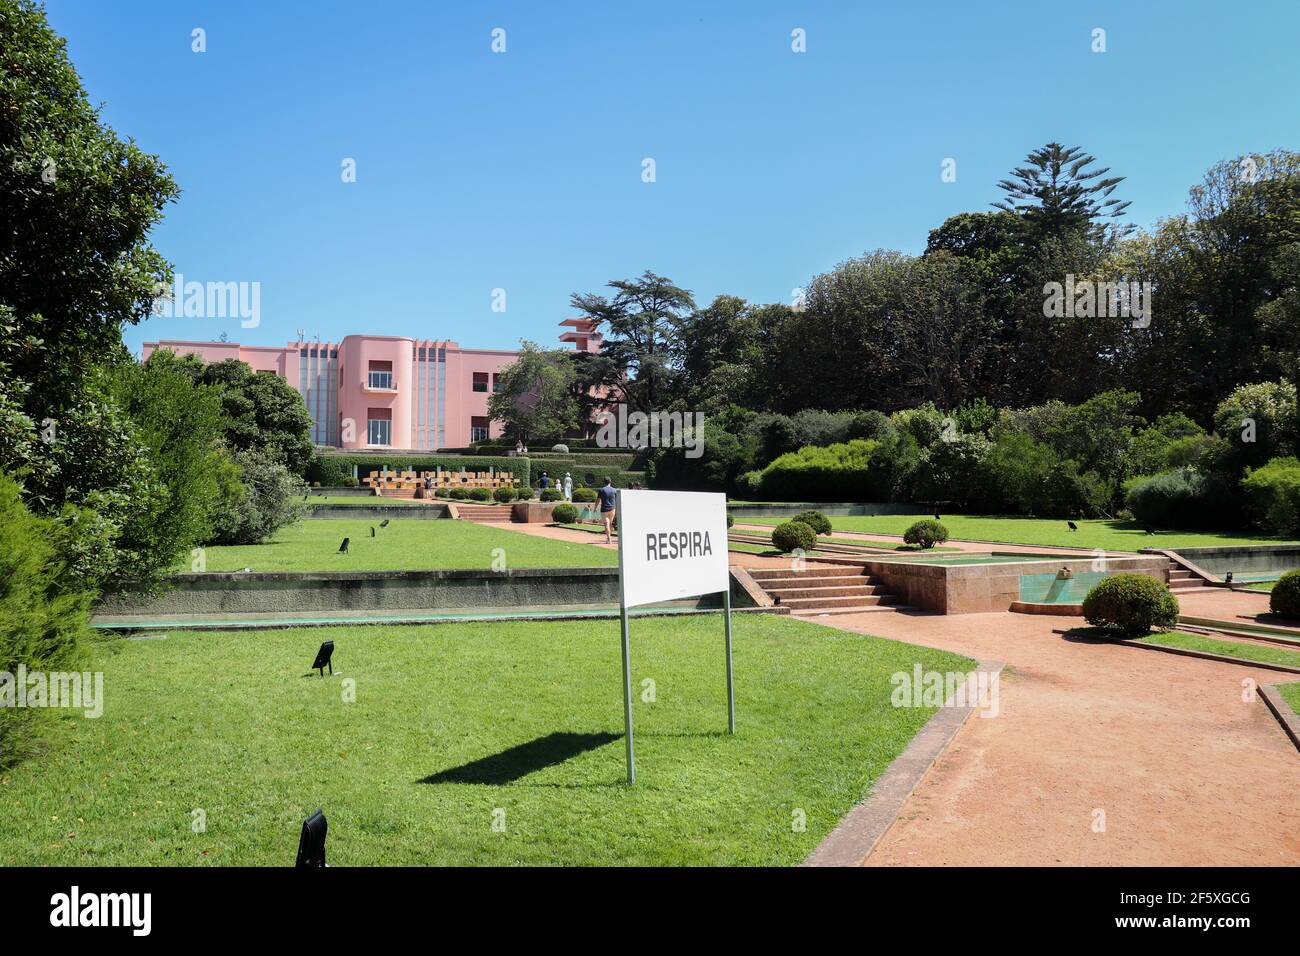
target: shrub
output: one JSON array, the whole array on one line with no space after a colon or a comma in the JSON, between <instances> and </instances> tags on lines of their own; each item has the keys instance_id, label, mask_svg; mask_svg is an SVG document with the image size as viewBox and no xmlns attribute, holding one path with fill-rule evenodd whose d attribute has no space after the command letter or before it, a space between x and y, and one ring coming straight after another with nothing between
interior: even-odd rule
<instances>
[{"instance_id":1,"label":"shrub","mask_svg":"<svg viewBox=\"0 0 1300 956\"><path fill-rule=\"evenodd\" d=\"M359 487L359 479L356 477L349 474L344 477L342 481L342 486L345 487L354 488Z\"/></svg>"},{"instance_id":2,"label":"shrub","mask_svg":"<svg viewBox=\"0 0 1300 956\"><path fill-rule=\"evenodd\" d=\"M449 497L454 500L466 500L468 497L468 489L462 488L451 488L448 492Z\"/></svg>"},{"instance_id":3,"label":"shrub","mask_svg":"<svg viewBox=\"0 0 1300 956\"><path fill-rule=\"evenodd\" d=\"M1089 591L1082 603L1085 619L1093 625L1115 629L1127 636L1137 636L1148 633L1152 628L1167 629L1176 625L1179 609L1178 601L1163 583L1145 575L1122 573L1105 578Z\"/></svg>"},{"instance_id":4,"label":"shrub","mask_svg":"<svg viewBox=\"0 0 1300 956\"><path fill-rule=\"evenodd\" d=\"M502 504L512 502L515 496L513 489L508 487L501 487L496 489L492 492L492 496L495 501Z\"/></svg>"},{"instance_id":5,"label":"shrub","mask_svg":"<svg viewBox=\"0 0 1300 956\"><path fill-rule=\"evenodd\" d=\"M1300 459L1292 457L1274 459L1258 469L1248 469L1242 483L1253 520L1266 533L1287 536L1300 535Z\"/></svg>"},{"instance_id":6,"label":"shrub","mask_svg":"<svg viewBox=\"0 0 1300 956\"><path fill-rule=\"evenodd\" d=\"M567 502L563 502L556 505L552 512L552 518L555 523L566 524L577 522L578 512L575 506Z\"/></svg>"},{"instance_id":7,"label":"shrub","mask_svg":"<svg viewBox=\"0 0 1300 956\"><path fill-rule=\"evenodd\" d=\"M727 521L726 525L729 530L734 524L734 518L731 514L727 514Z\"/></svg>"},{"instance_id":8,"label":"shrub","mask_svg":"<svg viewBox=\"0 0 1300 956\"><path fill-rule=\"evenodd\" d=\"M0 475L0 672L16 675L20 663L32 671L75 671L81 661L81 639L86 632L92 593L82 588L82 579L68 572L60 557L63 530L52 520L34 515L22 504L17 483ZM35 748L40 725L52 711L47 709L0 706L0 768L30 753ZM4 694L16 692L10 682Z\"/></svg>"},{"instance_id":9,"label":"shrub","mask_svg":"<svg viewBox=\"0 0 1300 956\"><path fill-rule=\"evenodd\" d=\"M534 495L534 490L529 486L525 485L515 486L514 492L516 500L523 501L533 500Z\"/></svg>"},{"instance_id":10,"label":"shrub","mask_svg":"<svg viewBox=\"0 0 1300 956\"><path fill-rule=\"evenodd\" d=\"M551 451L556 453L567 454L569 453L569 449L568 445L562 443L558 443L552 446Z\"/></svg>"},{"instance_id":11,"label":"shrub","mask_svg":"<svg viewBox=\"0 0 1300 956\"><path fill-rule=\"evenodd\" d=\"M792 520L806 524L818 535L829 535L833 532L830 520L821 512L814 510L809 510L798 515Z\"/></svg>"},{"instance_id":12,"label":"shrub","mask_svg":"<svg viewBox=\"0 0 1300 956\"><path fill-rule=\"evenodd\" d=\"M467 493L469 499L478 502L486 502L492 499L492 493L490 489L481 487L475 487L469 489Z\"/></svg>"},{"instance_id":13,"label":"shrub","mask_svg":"<svg viewBox=\"0 0 1300 956\"><path fill-rule=\"evenodd\" d=\"M1300 619L1300 569L1289 571L1282 576L1275 585L1270 595L1270 609L1272 613L1283 617Z\"/></svg>"},{"instance_id":14,"label":"shrub","mask_svg":"<svg viewBox=\"0 0 1300 956\"><path fill-rule=\"evenodd\" d=\"M213 544L256 544L264 541L282 527L297 521L306 507L301 501L307 486L280 461L260 451L247 450L236 452L230 457L237 469L238 481L242 487L237 490L223 483L222 503L214 517Z\"/></svg>"},{"instance_id":15,"label":"shrub","mask_svg":"<svg viewBox=\"0 0 1300 956\"><path fill-rule=\"evenodd\" d=\"M766 500L806 500L823 501L866 500L870 459L877 442L861 439L856 439L848 442L821 447L810 446L782 455L761 471L759 494Z\"/></svg>"},{"instance_id":16,"label":"shrub","mask_svg":"<svg viewBox=\"0 0 1300 956\"><path fill-rule=\"evenodd\" d=\"M906 544L917 545L923 549L928 549L947 541L949 536L947 528L940 522L933 519L923 519L912 524L904 533L904 540Z\"/></svg>"},{"instance_id":17,"label":"shrub","mask_svg":"<svg viewBox=\"0 0 1300 956\"><path fill-rule=\"evenodd\" d=\"M790 521L778 525L772 532L772 542L775 547L782 552L789 553L797 549L807 552L812 551L816 544L816 534L811 527L799 521Z\"/></svg>"},{"instance_id":18,"label":"shrub","mask_svg":"<svg viewBox=\"0 0 1300 956\"><path fill-rule=\"evenodd\" d=\"M1125 485L1125 505L1137 521L1156 527L1171 528L1202 528L1225 524L1238 514L1232 489L1219 480L1188 467L1171 470L1155 475L1130 479Z\"/></svg>"},{"instance_id":19,"label":"shrub","mask_svg":"<svg viewBox=\"0 0 1300 956\"><path fill-rule=\"evenodd\" d=\"M545 502L550 502L562 500L563 494L560 489L553 487L549 487L540 491L539 496L540 501Z\"/></svg>"},{"instance_id":20,"label":"shrub","mask_svg":"<svg viewBox=\"0 0 1300 956\"><path fill-rule=\"evenodd\" d=\"M598 500L597 492L593 489L584 487L578 487L573 490L572 499L575 503L592 503Z\"/></svg>"}]
</instances>

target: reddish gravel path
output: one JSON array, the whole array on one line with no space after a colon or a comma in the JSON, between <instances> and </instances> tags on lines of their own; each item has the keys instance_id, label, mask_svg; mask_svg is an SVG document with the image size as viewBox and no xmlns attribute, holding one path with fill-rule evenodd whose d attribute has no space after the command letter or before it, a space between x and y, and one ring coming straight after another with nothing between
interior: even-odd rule
<instances>
[{"instance_id":1,"label":"reddish gravel path","mask_svg":"<svg viewBox=\"0 0 1300 956\"><path fill-rule=\"evenodd\" d=\"M1262 701L1242 702L1243 678L1269 683L1288 679L1278 673L1114 645L1078 643L1051 631L1080 625L1079 619L997 613L948 616L901 612L827 617L821 623L1006 662L996 718L972 717L916 790L868 860L868 865L1300 865L1300 756ZM1093 832L1094 810L1105 811L1105 832Z\"/></svg>"}]
</instances>

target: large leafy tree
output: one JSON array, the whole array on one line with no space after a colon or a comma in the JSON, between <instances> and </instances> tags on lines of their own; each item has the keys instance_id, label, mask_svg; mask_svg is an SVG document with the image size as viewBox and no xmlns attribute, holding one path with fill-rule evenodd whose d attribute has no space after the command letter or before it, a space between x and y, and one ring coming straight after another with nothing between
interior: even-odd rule
<instances>
[{"instance_id":1,"label":"large leafy tree","mask_svg":"<svg viewBox=\"0 0 1300 956\"><path fill-rule=\"evenodd\" d=\"M574 394L578 378L572 352L563 349L541 350L536 343L525 341L518 359L503 369L500 375L501 387L489 397L488 410L492 418L503 423L506 437L526 442L539 438L557 438L579 424L579 406Z\"/></svg>"},{"instance_id":2,"label":"large leafy tree","mask_svg":"<svg viewBox=\"0 0 1300 956\"><path fill-rule=\"evenodd\" d=\"M614 294L609 296L592 293L574 293L570 304L585 317L599 323L607 332L601 352L613 361L616 374L605 384L617 392L635 409L647 412L666 407L676 372L673 339L682 323L695 308L692 292L675 285L671 280L647 270L638 278L611 281L608 285Z\"/></svg>"},{"instance_id":3,"label":"large leafy tree","mask_svg":"<svg viewBox=\"0 0 1300 956\"><path fill-rule=\"evenodd\" d=\"M223 411L224 442L232 451L249 451L267 455L285 464L294 475L304 474L314 452L310 434L312 420L301 394L279 375L255 373L248 364L233 358L208 364L193 356L170 359L197 384L213 388L220 397ZM165 353L160 352L150 358L150 362Z\"/></svg>"},{"instance_id":4,"label":"large leafy tree","mask_svg":"<svg viewBox=\"0 0 1300 956\"><path fill-rule=\"evenodd\" d=\"M0 231L0 303L12 310L0 326L0 373L23 383L24 402L37 420L56 415L75 401L83 379L108 354L121 349L120 328L148 315L157 283L170 280L170 267L148 241L148 231L161 217L163 208L179 191L158 157L149 155L102 123L67 57L64 41L49 28L43 9L31 0L0 0Z\"/></svg>"}]
</instances>

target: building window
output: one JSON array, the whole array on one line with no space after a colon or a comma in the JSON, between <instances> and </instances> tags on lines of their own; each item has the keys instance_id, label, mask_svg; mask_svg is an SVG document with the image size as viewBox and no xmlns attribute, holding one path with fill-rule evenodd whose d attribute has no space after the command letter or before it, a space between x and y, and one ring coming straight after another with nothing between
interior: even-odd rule
<instances>
[{"instance_id":1,"label":"building window","mask_svg":"<svg viewBox=\"0 0 1300 956\"><path fill-rule=\"evenodd\" d=\"M489 374L486 372L474 372L472 375L472 391L477 392L487 392L489 383Z\"/></svg>"},{"instance_id":2,"label":"building window","mask_svg":"<svg viewBox=\"0 0 1300 956\"><path fill-rule=\"evenodd\" d=\"M392 414L391 409L370 408L367 417L368 422L367 445L391 446L391 420Z\"/></svg>"},{"instance_id":3,"label":"building window","mask_svg":"<svg viewBox=\"0 0 1300 956\"><path fill-rule=\"evenodd\" d=\"M489 437L489 419L484 416L471 416L471 442L487 441Z\"/></svg>"},{"instance_id":4,"label":"building window","mask_svg":"<svg viewBox=\"0 0 1300 956\"><path fill-rule=\"evenodd\" d=\"M391 361L370 361L368 372L368 387L374 389L393 389L394 385Z\"/></svg>"},{"instance_id":5,"label":"building window","mask_svg":"<svg viewBox=\"0 0 1300 956\"><path fill-rule=\"evenodd\" d=\"M504 383L502 377L499 373L492 373L492 389L493 393L501 391L504 386Z\"/></svg>"}]
</instances>

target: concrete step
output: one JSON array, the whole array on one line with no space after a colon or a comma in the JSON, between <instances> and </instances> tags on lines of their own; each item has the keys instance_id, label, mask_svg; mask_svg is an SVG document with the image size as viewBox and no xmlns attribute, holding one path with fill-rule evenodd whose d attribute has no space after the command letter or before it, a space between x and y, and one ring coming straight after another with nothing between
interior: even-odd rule
<instances>
[{"instance_id":1,"label":"concrete step","mask_svg":"<svg viewBox=\"0 0 1300 956\"><path fill-rule=\"evenodd\" d=\"M801 598L781 601L781 606L788 608L792 611L813 610L821 610L835 608L866 607L876 605L897 603L897 599L890 595L861 596L854 595L842 597Z\"/></svg>"},{"instance_id":2,"label":"concrete step","mask_svg":"<svg viewBox=\"0 0 1300 956\"><path fill-rule=\"evenodd\" d=\"M754 580L761 583L774 580L786 578L803 579L813 577L823 577L864 576L861 570L842 566L816 566L810 565L800 572L796 572L789 568L771 568L755 569L748 571Z\"/></svg>"},{"instance_id":3,"label":"concrete step","mask_svg":"<svg viewBox=\"0 0 1300 956\"><path fill-rule=\"evenodd\" d=\"M768 593L774 597L780 597L782 603L786 604L792 599L838 598L852 596L868 597L874 595L884 593L884 588L868 587L860 585L847 585L844 586L796 588L766 589Z\"/></svg>"},{"instance_id":4,"label":"concrete step","mask_svg":"<svg viewBox=\"0 0 1300 956\"><path fill-rule=\"evenodd\" d=\"M815 587L825 587L859 585L871 586L877 583L874 578L864 575L811 576L793 575L779 578L767 579L759 582L765 590L788 588Z\"/></svg>"},{"instance_id":5,"label":"concrete step","mask_svg":"<svg viewBox=\"0 0 1300 956\"><path fill-rule=\"evenodd\" d=\"M791 617L809 619L823 616L862 613L882 613L915 610L911 605L882 603L868 606L852 606L816 609L791 610Z\"/></svg>"}]
</instances>

